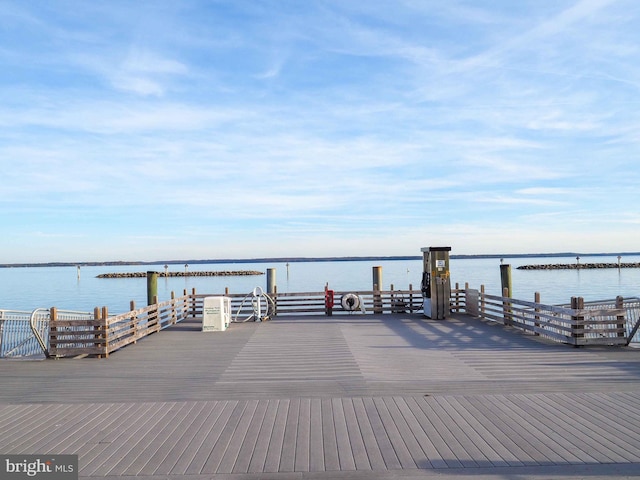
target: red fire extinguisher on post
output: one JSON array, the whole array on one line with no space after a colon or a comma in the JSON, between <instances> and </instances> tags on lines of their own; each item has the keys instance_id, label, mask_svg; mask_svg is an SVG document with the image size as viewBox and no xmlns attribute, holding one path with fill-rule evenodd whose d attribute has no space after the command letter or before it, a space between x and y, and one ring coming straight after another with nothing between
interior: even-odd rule
<instances>
[{"instance_id":1,"label":"red fire extinguisher on post","mask_svg":"<svg viewBox=\"0 0 640 480\"><path fill-rule=\"evenodd\" d=\"M334 304L334 291L329 289L325 289L325 311L326 315L330 316L332 315L332 311Z\"/></svg>"}]
</instances>

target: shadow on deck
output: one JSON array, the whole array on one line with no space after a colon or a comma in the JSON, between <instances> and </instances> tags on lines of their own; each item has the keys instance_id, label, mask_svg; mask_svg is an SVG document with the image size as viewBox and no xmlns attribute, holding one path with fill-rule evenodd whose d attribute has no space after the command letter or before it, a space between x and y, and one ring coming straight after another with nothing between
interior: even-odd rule
<instances>
[{"instance_id":1,"label":"shadow on deck","mask_svg":"<svg viewBox=\"0 0 640 480\"><path fill-rule=\"evenodd\" d=\"M627 475L640 463L640 416L635 412L640 396L640 349L599 347L571 348L460 314L438 321L411 314L382 315L289 316L262 323L232 324L225 333L201 333L199 320L184 321L102 359L68 359L39 362L3 362L0 372L0 453L78 453L82 476L93 478L132 476L155 478L208 478L212 475L235 474L230 478L264 478L268 474L290 478L403 478L436 474L441 478L472 474L501 479L506 475L536 476Z\"/></svg>"}]
</instances>

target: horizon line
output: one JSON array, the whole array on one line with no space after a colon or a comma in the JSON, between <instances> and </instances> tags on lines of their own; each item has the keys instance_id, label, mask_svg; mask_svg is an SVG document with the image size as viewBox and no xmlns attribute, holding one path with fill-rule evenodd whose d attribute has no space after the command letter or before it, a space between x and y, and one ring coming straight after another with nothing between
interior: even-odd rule
<instances>
[{"instance_id":1,"label":"horizon line","mask_svg":"<svg viewBox=\"0 0 640 480\"><path fill-rule=\"evenodd\" d=\"M361 256L281 257L232 258L218 259L194 259L172 260L138 261L121 260L111 261L52 262L31 262L1 263L0 268L23 267L84 266L149 265L165 264L169 265L182 264L250 263L285 262L359 261L376 260L417 260L422 259L423 255L366 255ZM451 254L450 259L495 258L514 258L584 256L607 256L640 255L640 252L602 252L592 253L570 252L558 252L554 253L533 253L499 254Z\"/></svg>"}]
</instances>

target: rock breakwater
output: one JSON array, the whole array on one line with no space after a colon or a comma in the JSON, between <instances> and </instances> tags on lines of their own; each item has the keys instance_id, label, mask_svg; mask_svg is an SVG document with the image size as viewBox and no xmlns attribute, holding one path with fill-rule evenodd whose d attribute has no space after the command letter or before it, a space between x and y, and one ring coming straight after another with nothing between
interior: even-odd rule
<instances>
[{"instance_id":1,"label":"rock breakwater","mask_svg":"<svg viewBox=\"0 0 640 480\"><path fill-rule=\"evenodd\" d=\"M181 272L157 272L159 277L199 277L222 276L239 276L262 275L265 273L264 272L249 270L242 270L238 271L203 271ZM147 278L147 272L122 272L120 273L106 273L98 275L96 278Z\"/></svg>"},{"instance_id":2,"label":"rock breakwater","mask_svg":"<svg viewBox=\"0 0 640 480\"><path fill-rule=\"evenodd\" d=\"M640 262L633 263L597 263L563 264L549 264L527 265L518 266L517 269L526 270L551 270L574 269L576 270L591 269L627 268L640 268Z\"/></svg>"}]
</instances>

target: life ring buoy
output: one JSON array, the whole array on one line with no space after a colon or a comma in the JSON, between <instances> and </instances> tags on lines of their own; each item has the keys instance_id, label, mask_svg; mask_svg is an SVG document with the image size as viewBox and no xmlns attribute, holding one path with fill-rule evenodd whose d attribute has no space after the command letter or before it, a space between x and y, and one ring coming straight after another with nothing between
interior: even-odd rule
<instances>
[{"instance_id":1,"label":"life ring buoy","mask_svg":"<svg viewBox=\"0 0 640 480\"><path fill-rule=\"evenodd\" d=\"M360 297L352 293L346 293L341 298L341 305L344 310L349 311L354 311L360 308Z\"/></svg>"}]
</instances>

